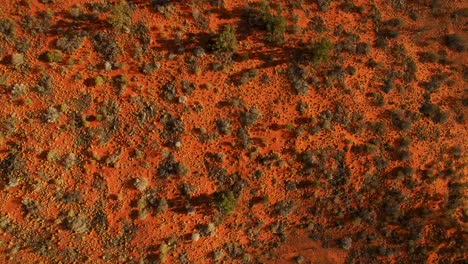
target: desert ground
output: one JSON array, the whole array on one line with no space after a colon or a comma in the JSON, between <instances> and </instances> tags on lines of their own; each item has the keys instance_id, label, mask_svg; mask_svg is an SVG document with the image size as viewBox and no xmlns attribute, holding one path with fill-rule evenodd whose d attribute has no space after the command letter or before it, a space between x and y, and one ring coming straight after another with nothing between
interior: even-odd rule
<instances>
[{"instance_id":1,"label":"desert ground","mask_svg":"<svg viewBox=\"0 0 468 264\"><path fill-rule=\"evenodd\" d=\"M218 0L0 0L0 263L369 263L467 263L467 180L468 34L468 2L459 0L280 0L276 1Z\"/></svg>"}]
</instances>

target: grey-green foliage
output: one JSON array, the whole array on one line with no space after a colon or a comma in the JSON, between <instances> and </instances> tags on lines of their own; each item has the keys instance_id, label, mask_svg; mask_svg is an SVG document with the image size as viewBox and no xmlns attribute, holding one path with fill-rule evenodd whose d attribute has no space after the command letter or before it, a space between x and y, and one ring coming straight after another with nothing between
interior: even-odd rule
<instances>
[{"instance_id":1,"label":"grey-green foliage","mask_svg":"<svg viewBox=\"0 0 468 264\"><path fill-rule=\"evenodd\" d=\"M218 34L212 47L213 51L230 52L236 52L238 48L238 42L236 36L236 31L234 27L227 25L225 25L222 31Z\"/></svg>"}]
</instances>

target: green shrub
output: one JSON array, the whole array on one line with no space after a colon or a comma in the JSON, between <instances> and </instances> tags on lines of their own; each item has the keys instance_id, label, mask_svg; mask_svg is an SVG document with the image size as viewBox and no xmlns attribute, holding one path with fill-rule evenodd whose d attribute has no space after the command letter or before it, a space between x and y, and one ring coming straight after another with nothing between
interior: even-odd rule
<instances>
[{"instance_id":1,"label":"green shrub","mask_svg":"<svg viewBox=\"0 0 468 264\"><path fill-rule=\"evenodd\" d=\"M272 13L271 6L264 0L259 3L257 8L249 8L246 13L245 18L250 27L254 27L267 32L266 41L277 44L284 42L285 35L287 28L287 21L285 17L280 14L276 14Z\"/></svg>"},{"instance_id":2,"label":"green shrub","mask_svg":"<svg viewBox=\"0 0 468 264\"><path fill-rule=\"evenodd\" d=\"M5 18L0 20L0 33L4 35L8 38L12 38L15 36L16 32L16 26L14 22L10 19Z\"/></svg>"},{"instance_id":3,"label":"green shrub","mask_svg":"<svg viewBox=\"0 0 468 264\"><path fill-rule=\"evenodd\" d=\"M328 61L330 57L330 53L333 47L333 45L328 38L323 38L319 41L313 42L311 46L310 53L311 51L311 61L316 64L317 64L323 61Z\"/></svg>"},{"instance_id":4,"label":"green shrub","mask_svg":"<svg viewBox=\"0 0 468 264\"><path fill-rule=\"evenodd\" d=\"M51 50L44 53L44 58L47 62L54 63L60 62L64 59L64 55L63 54L60 50Z\"/></svg>"},{"instance_id":5,"label":"green shrub","mask_svg":"<svg viewBox=\"0 0 468 264\"><path fill-rule=\"evenodd\" d=\"M228 25L225 25L223 29L217 36L213 45L213 50L218 51L232 52L236 52L238 48L238 42L235 34L236 34L235 28L232 27Z\"/></svg>"},{"instance_id":6,"label":"green shrub","mask_svg":"<svg viewBox=\"0 0 468 264\"><path fill-rule=\"evenodd\" d=\"M463 52L466 50L467 42L465 38L463 36L454 34L449 34L451 35L446 35L444 38L444 43L447 47L453 51L458 52Z\"/></svg>"},{"instance_id":7,"label":"green shrub","mask_svg":"<svg viewBox=\"0 0 468 264\"><path fill-rule=\"evenodd\" d=\"M117 3L112 7L111 12L109 18L109 22L115 30L117 30L121 32L124 32L129 33L132 22L132 11L129 5L126 0L122 0L118 3Z\"/></svg>"},{"instance_id":8,"label":"green shrub","mask_svg":"<svg viewBox=\"0 0 468 264\"><path fill-rule=\"evenodd\" d=\"M219 196L217 200L219 209L224 215L229 215L233 214L236 208L237 203L237 199L235 197L233 191L228 191L230 192L224 192L219 194Z\"/></svg>"},{"instance_id":9,"label":"green shrub","mask_svg":"<svg viewBox=\"0 0 468 264\"><path fill-rule=\"evenodd\" d=\"M97 86L101 86L105 84L105 80L102 76L98 76L94 78L94 85Z\"/></svg>"},{"instance_id":10,"label":"green shrub","mask_svg":"<svg viewBox=\"0 0 468 264\"><path fill-rule=\"evenodd\" d=\"M267 30L267 38L266 38L268 42L279 44L283 42L284 42L286 30L287 28L287 20L281 15L273 15L270 13L265 17L265 21Z\"/></svg>"},{"instance_id":11,"label":"green shrub","mask_svg":"<svg viewBox=\"0 0 468 264\"><path fill-rule=\"evenodd\" d=\"M85 37L80 35L79 33L75 33L65 36L61 37L57 40L56 45L57 49L58 49L64 52L70 53L81 48L85 39Z\"/></svg>"},{"instance_id":12,"label":"green shrub","mask_svg":"<svg viewBox=\"0 0 468 264\"><path fill-rule=\"evenodd\" d=\"M93 40L94 48L106 61L112 62L116 62L119 55L120 55L121 51L121 50L117 42L113 36L105 32L98 32L93 36Z\"/></svg>"}]
</instances>

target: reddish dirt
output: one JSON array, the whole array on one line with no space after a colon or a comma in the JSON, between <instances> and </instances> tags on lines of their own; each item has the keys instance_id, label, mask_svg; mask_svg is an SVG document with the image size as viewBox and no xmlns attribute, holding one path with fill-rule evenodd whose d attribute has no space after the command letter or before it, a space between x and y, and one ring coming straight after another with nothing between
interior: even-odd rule
<instances>
[{"instance_id":1,"label":"reddish dirt","mask_svg":"<svg viewBox=\"0 0 468 264\"><path fill-rule=\"evenodd\" d=\"M266 40L267 30L248 25L245 15L249 4L256 10L258 1L157 1L129 0L130 24L121 28L108 22L118 1L103 1L93 7L90 0L4 1L0 7L0 97L3 102L0 117L0 263L462 263L466 258L466 192L467 104L467 4L463 1L328 1L271 1L271 13L286 20L288 25L283 42L274 44ZM43 53L57 48L57 38L81 33L84 39L83 44L56 63L44 60ZM234 52L212 51L213 42L226 24L235 26L238 49ZM313 64L312 43L326 37L333 45L328 58ZM302 80L310 87L304 95L296 93L289 72L298 65L310 73ZM105 58L111 47L98 53L96 35L104 31L121 51L114 59ZM252 125L242 122L242 114L255 107L261 113ZM234 196L232 214L226 213L220 204L222 194ZM39 91L40 80L46 74L53 79L50 93ZM229 120L232 132L224 135L216 126L217 119ZM461 50L447 45L446 37L449 33L458 36ZM317 15L325 21L326 31L320 32L312 23ZM115 79L124 75L128 81L119 92ZM141 68L154 62L160 66L152 72L144 73ZM177 91L165 99L164 90L171 82ZM429 62L422 60L422 52L433 52L436 58ZM13 65L12 55L24 54L24 62ZM183 79L196 87L191 93L183 90ZM138 33L136 25L140 21L149 29L147 33ZM318 3L331 2L328 11L321 11ZM398 32L393 38L381 32L388 29ZM183 184L193 186L192 192L184 195ZM432 104L431 112L421 109L426 101ZM379 48L376 41L386 39L389 45ZM360 52L358 46L368 42L370 49ZM388 80L394 84L390 92L383 89ZM99 75L105 80L101 86L93 83ZM9 33L8 20L15 25L14 33ZM204 56L196 56L196 49L204 48ZM26 92L18 92L18 83L26 87ZM151 39L145 50L143 36ZM82 12L73 18L77 6ZM411 76L411 62L417 68ZM223 69L213 70L218 63Z\"/></svg>"}]
</instances>

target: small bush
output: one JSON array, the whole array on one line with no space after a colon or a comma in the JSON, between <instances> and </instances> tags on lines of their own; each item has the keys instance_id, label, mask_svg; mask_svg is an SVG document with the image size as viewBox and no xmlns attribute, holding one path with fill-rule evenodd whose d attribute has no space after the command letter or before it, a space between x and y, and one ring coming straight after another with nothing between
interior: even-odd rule
<instances>
[{"instance_id":1,"label":"small bush","mask_svg":"<svg viewBox=\"0 0 468 264\"><path fill-rule=\"evenodd\" d=\"M425 63L435 63L439 60L439 56L436 53L432 52L420 52L419 54L418 52L419 60L420 62Z\"/></svg>"},{"instance_id":2,"label":"small bush","mask_svg":"<svg viewBox=\"0 0 468 264\"><path fill-rule=\"evenodd\" d=\"M356 53L362 55L369 55L371 51L371 45L369 43L361 42L357 44L356 49Z\"/></svg>"},{"instance_id":3,"label":"small bush","mask_svg":"<svg viewBox=\"0 0 468 264\"><path fill-rule=\"evenodd\" d=\"M427 117L431 118L432 119L434 123L444 123L448 120L448 115L445 111L444 113L441 108L437 105L433 104L429 102L425 102L421 107L419 111Z\"/></svg>"},{"instance_id":4,"label":"small bush","mask_svg":"<svg viewBox=\"0 0 468 264\"><path fill-rule=\"evenodd\" d=\"M121 0L121 1L113 5L112 9L111 10L109 18L109 22L115 30L117 30L121 32L129 33L132 22L132 11L129 5L126 0Z\"/></svg>"},{"instance_id":5,"label":"small bush","mask_svg":"<svg viewBox=\"0 0 468 264\"><path fill-rule=\"evenodd\" d=\"M152 40L151 37L151 33L149 27L146 23L142 21L138 21L132 28L132 34L136 35L139 40L144 47L146 47L150 44Z\"/></svg>"},{"instance_id":6,"label":"small bush","mask_svg":"<svg viewBox=\"0 0 468 264\"><path fill-rule=\"evenodd\" d=\"M157 214L161 214L167 211L167 210L169 206L167 200L164 198L162 198L157 201L157 202L155 210Z\"/></svg>"},{"instance_id":7,"label":"small bush","mask_svg":"<svg viewBox=\"0 0 468 264\"><path fill-rule=\"evenodd\" d=\"M113 84L116 90L119 95L122 95L124 90L127 86L129 83L128 77L126 75L120 74L116 76L115 76L112 81L113 81Z\"/></svg>"},{"instance_id":8,"label":"small bush","mask_svg":"<svg viewBox=\"0 0 468 264\"><path fill-rule=\"evenodd\" d=\"M77 34L73 34L68 36L64 36L59 38L56 43L56 47L60 50L67 53L70 53L75 51L82 47L85 37L80 35L78 32Z\"/></svg>"},{"instance_id":9,"label":"small bush","mask_svg":"<svg viewBox=\"0 0 468 264\"><path fill-rule=\"evenodd\" d=\"M183 163L176 161L173 155L169 154L162 164L158 167L157 172L158 176L162 178L168 178L171 176L183 176L187 174L188 170Z\"/></svg>"},{"instance_id":10,"label":"small bush","mask_svg":"<svg viewBox=\"0 0 468 264\"><path fill-rule=\"evenodd\" d=\"M389 42L388 39L387 39L383 37L379 37L375 40L374 44L376 48L380 49L384 49L388 47L389 46Z\"/></svg>"},{"instance_id":11,"label":"small bush","mask_svg":"<svg viewBox=\"0 0 468 264\"><path fill-rule=\"evenodd\" d=\"M10 38L10 39L14 37L16 33L16 26L14 22L10 19L5 18L0 20L0 33L4 35L5 37Z\"/></svg>"},{"instance_id":12,"label":"small bush","mask_svg":"<svg viewBox=\"0 0 468 264\"><path fill-rule=\"evenodd\" d=\"M416 62L410 57L406 57L403 62L404 64L405 69L404 72L404 77L403 75L404 80L408 82L412 82L416 80L416 74L418 70L418 68Z\"/></svg>"},{"instance_id":13,"label":"small bush","mask_svg":"<svg viewBox=\"0 0 468 264\"><path fill-rule=\"evenodd\" d=\"M392 76L391 76L384 80L384 85L383 83L382 90L386 93L390 93L395 87L395 78Z\"/></svg>"},{"instance_id":14,"label":"small bush","mask_svg":"<svg viewBox=\"0 0 468 264\"><path fill-rule=\"evenodd\" d=\"M237 132L237 136L239 137L240 141L240 146L243 148L248 148L251 146L252 142L251 136L246 128L240 127Z\"/></svg>"},{"instance_id":15,"label":"small bush","mask_svg":"<svg viewBox=\"0 0 468 264\"><path fill-rule=\"evenodd\" d=\"M261 115L259 110L256 108L253 107L248 110L249 111L243 112L241 113L240 117L240 121L243 126L252 126L256 124L257 122L257 120L260 116Z\"/></svg>"},{"instance_id":16,"label":"small bush","mask_svg":"<svg viewBox=\"0 0 468 264\"><path fill-rule=\"evenodd\" d=\"M45 113L44 116L44 121L47 123L57 123L59 120L60 116L60 112L54 107L49 107Z\"/></svg>"},{"instance_id":17,"label":"small bush","mask_svg":"<svg viewBox=\"0 0 468 264\"><path fill-rule=\"evenodd\" d=\"M310 58L313 63L317 64L323 61L328 61L330 57L330 53L333 47L333 45L329 40L328 38L323 38L320 40L312 43L310 49L311 56Z\"/></svg>"},{"instance_id":18,"label":"small bush","mask_svg":"<svg viewBox=\"0 0 468 264\"><path fill-rule=\"evenodd\" d=\"M325 21L322 17L318 16L314 16L308 26L309 28L319 33L322 33L327 31L327 27Z\"/></svg>"},{"instance_id":19,"label":"small bush","mask_svg":"<svg viewBox=\"0 0 468 264\"><path fill-rule=\"evenodd\" d=\"M285 38L285 35L287 27L287 21L284 16L278 15L271 15L271 14L266 17L267 38L266 38L268 42L279 44L283 43Z\"/></svg>"},{"instance_id":20,"label":"small bush","mask_svg":"<svg viewBox=\"0 0 468 264\"><path fill-rule=\"evenodd\" d=\"M234 212L236 208L237 204L237 200L234 195L235 194L231 191L227 191L229 192L223 192L218 194L218 196L216 200L218 205L218 207L222 214L227 215L232 215Z\"/></svg>"},{"instance_id":21,"label":"small bush","mask_svg":"<svg viewBox=\"0 0 468 264\"><path fill-rule=\"evenodd\" d=\"M100 76L98 76L94 78L94 85L97 86L101 86L105 84L106 80L105 81L104 77Z\"/></svg>"},{"instance_id":22,"label":"small bush","mask_svg":"<svg viewBox=\"0 0 468 264\"><path fill-rule=\"evenodd\" d=\"M59 50L52 50L45 52L42 56L44 60L50 63L57 63L63 61L64 57L63 53Z\"/></svg>"},{"instance_id":23,"label":"small bush","mask_svg":"<svg viewBox=\"0 0 468 264\"><path fill-rule=\"evenodd\" d=\"M112 36L105 32L100 32L96 34L95 34L93 38L94 46L95 50L101 54L101 55L106 61L115 62L120 54L121 50L118 44L114 38Z\"/></svg>"},{"instance_id":24,"label":"small bush","mask_svg":"<svg viewBox=\"0 0 468 264\"><path fill-rule=\"evenodd\" d=\"M248 8L245 17L249 26L254 27L267 32L266 41L276 44L280 44L284 41L287 28L287 21L285 17L280 14L273 14L270 5L265 1L260 2L257 8Z\"/></svg>"},{"instance_id":25,"label":"small bush","mask_svg":"<svg viewBox=\"0 0 468 264\"><path fill-rule=\"evenodd\" d=\"M399 129L407 131L408 130L411 128L412 123L411 119L410 119L404 115L404 114L401 110L397 110L392 113L392 121L395 126Z\"/></svg>"},{"instance_id":26,"label":"small bush","mask_svg":"<svg viewBox=\"0 0 468 264\"><path fill-rule=\"evenodd\" d=\"M216 122L216 126L220 134L225 135L230 135L232 131L230 122L228 120L222 119L218 119Z\"/></svg>"},{"instance_id":27,"label":"small bush","mask_svg":"<svg viewBox=\"0 0 468 264\"><path fill-rule=\"evenodd\" d=\"M466 49L466 39L462 36L455 34L449 34L451 35L446 35L444 38L444 44L450 49L456 52L464 52Z\"/></svg>"},{"instance_id":28,"label":"small bush","mask_svg":"<svg viewBox=\"0 0 468 264\"><path fill-rule=\"evenodd\" d=\"M294 89L296 93L300 95L304 95L308 93L309 89L309 85L307 81L307 77L308 78L310 74L309 70L305 67L297 64L293 64L288 70L288 78Z\"/></svg>"},{"instance_id":29,"label":"small bush","mask_svg":"<svg viewBox=\"0 0 468 264\"><path fill-rule=\"evenodd\" d=\"M422 87L426 89L429 92L434 92L440 89L444 83L448 78L448 76L447 75L442 73L443 74L436 74L432 75L429 81L425 82L422 83Z\"/></svg>"},{"instance_id":30,"label":"small bush","mask_svg":"<svg viewBox=\"0 0 468 264\"><path fill-rule=\"evenodd\" d=\"M332 0L317 0L317 4L320 10L320 11L324 12L328 11L330 7L330 2L331 4Z\"/></svg>"},{"instance_id":31,"label":"small bush","mask_svg":"<svg viewBox=\"0 0 468 264\"><path fill-rule=\"evenodd\" d=\"M238 48L238 42L236 36L236 31L234 27L227 25L225 25L222 30L217 36L212 47L213 51L226 52L236 52Z\"/></svg>"},{"instance_id":32,"label":"small bush","mask_svg":"<svg viewBox=\"0 0 468 264\"><path fill-rule=\"evenodd\" d=\"M168 83L162 87L162 94L161 94L163 99L168 102L173 102L177 97L177 87L175 83L171 82L169 83Z\"/></svg>"},{"instance_id":33,"label":"small bush","mask_svg":"<svg viewBox=\"0 0 468 264\"><path fill-rule=\"evenodd\" d=\"M37 85L36 86L36 91L41 95L49 95L52 93L53 89L53 79L50 75L46 74L44 74L39 80Z\"/></svg>"},{"instance_id":34,"label":"small bush","mask_svg":"<svg viewBox=\"0 0 468 264\"><path fill-rule=\"evenodd\" d=\"M23 30L24 30L28 33L36 35L37 34L43 34L49 32L50 29L52 25L53 16L53 12L48 11L50 12L41 12L35 17L30 15L26 15L22 20L21 23Z\"/></svg>"},{"instance_id":35,"label":"small bush","mask_svg":"<svg viewBox=\"0 0 468 264\"><path fill-rule=\"evenodd\" d=\"M272 213L273 215L286 216L290 214L292 212L296 205L295 202L287 200L283 200L283 201L278 202L275 204L274 209Z\"/></svg>"},{"instance_id":36,"label":"small bush","mask_svg":"<svg viewBox=\"0 0 468 264\"><path fill-rule=\"evenodd\" d=\"M14 53L11 57L11 64L17 69L22 65L25 63L25 57L23 53Z\"/></svg>"}]
</instances>

